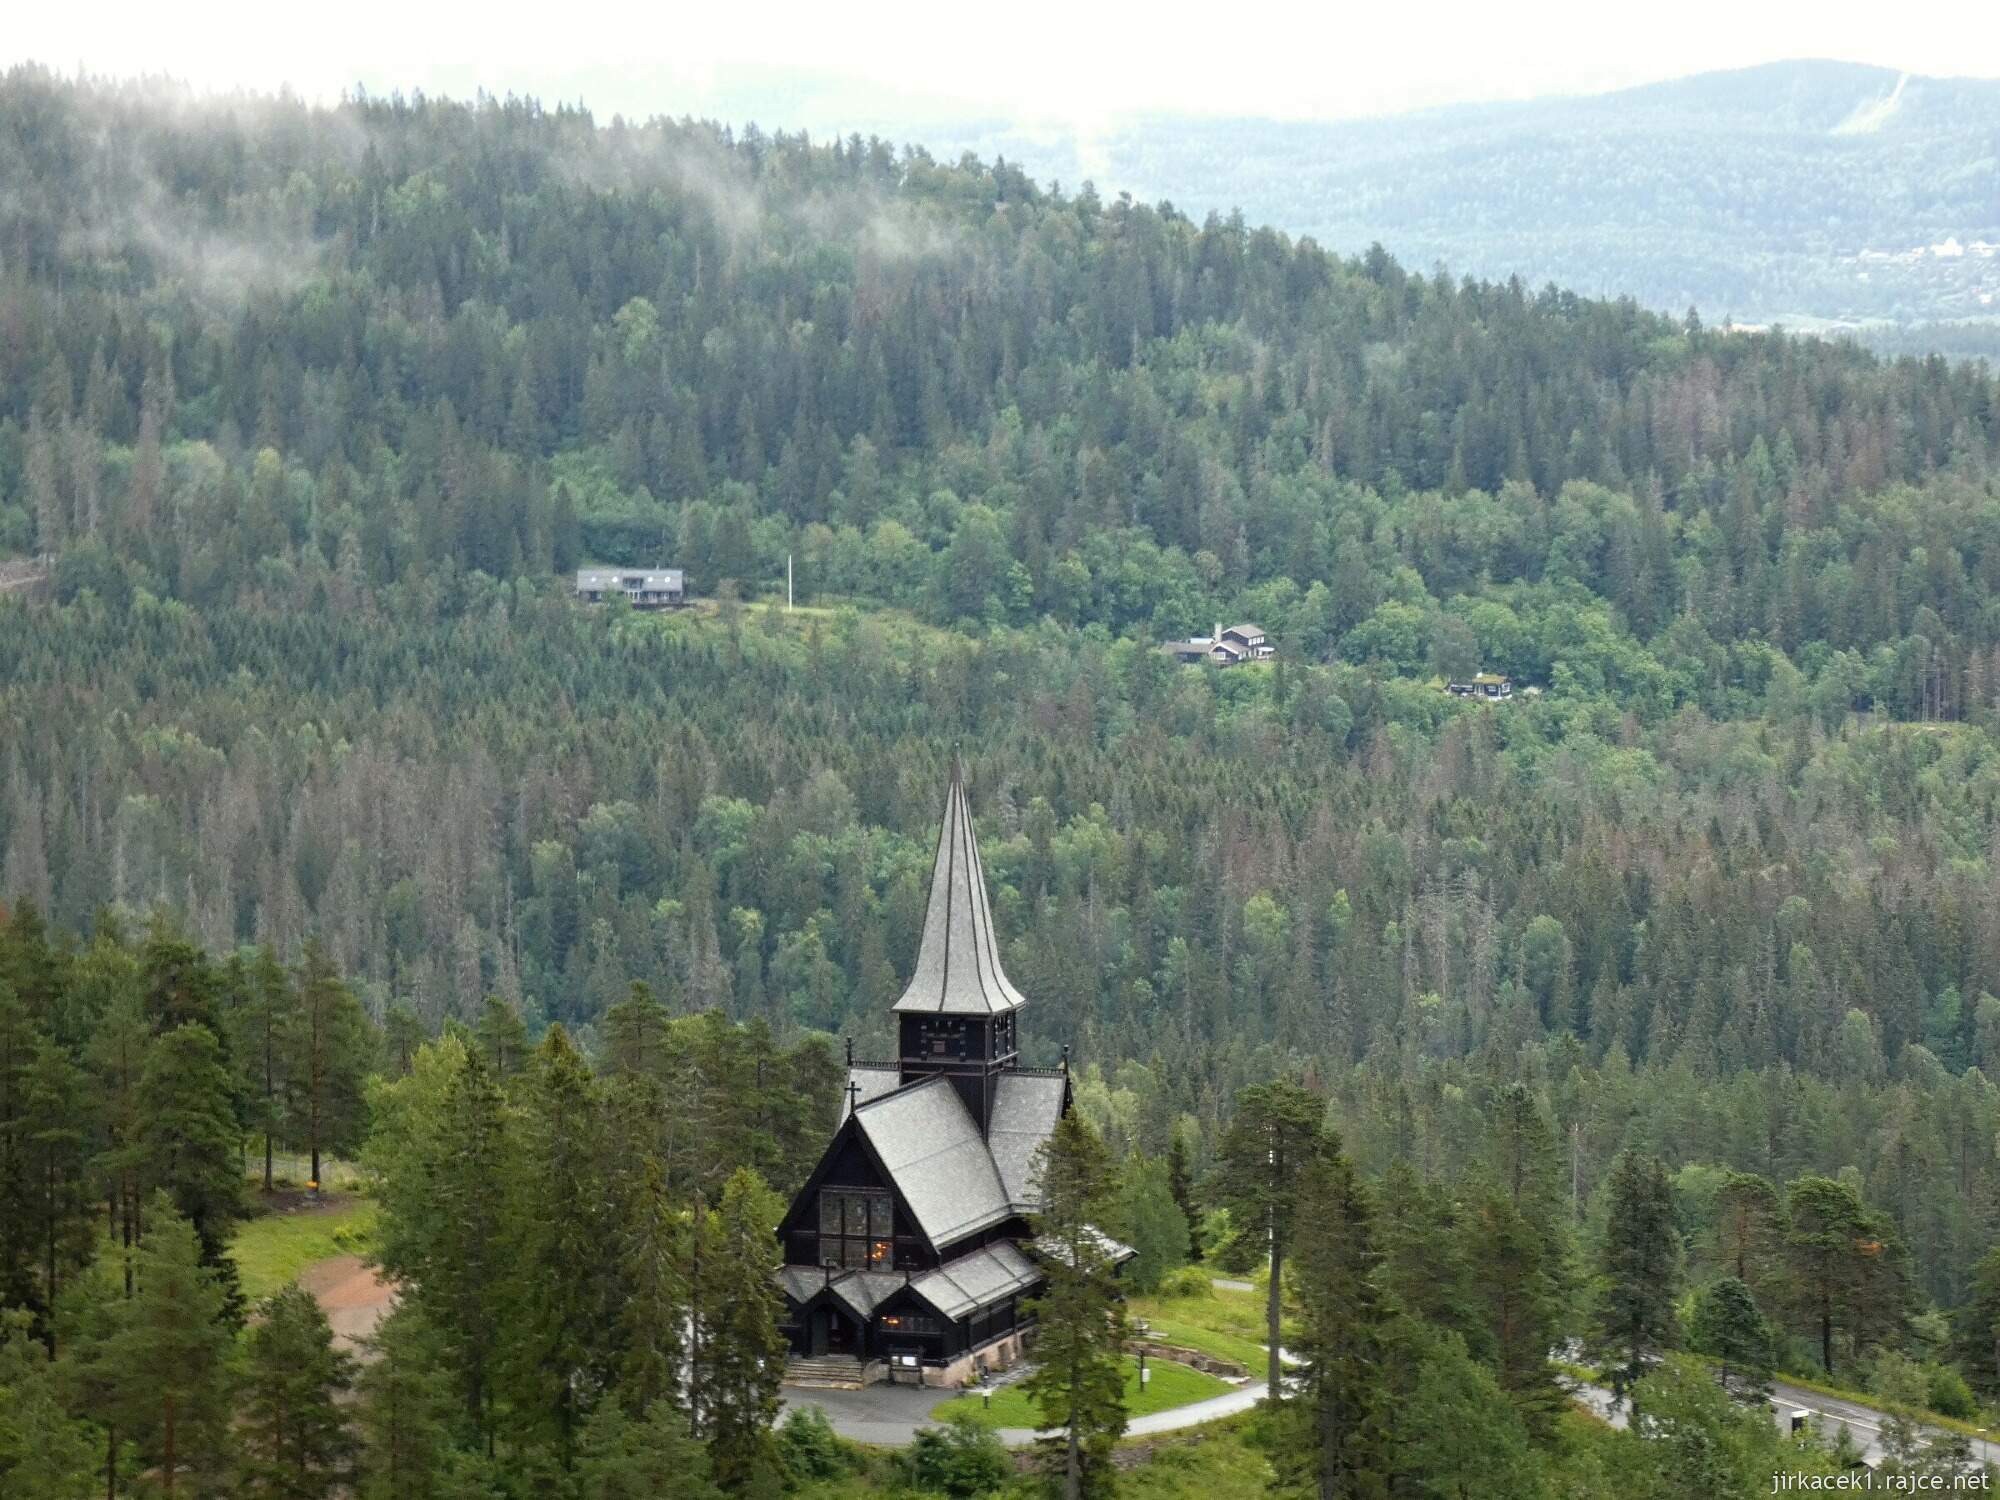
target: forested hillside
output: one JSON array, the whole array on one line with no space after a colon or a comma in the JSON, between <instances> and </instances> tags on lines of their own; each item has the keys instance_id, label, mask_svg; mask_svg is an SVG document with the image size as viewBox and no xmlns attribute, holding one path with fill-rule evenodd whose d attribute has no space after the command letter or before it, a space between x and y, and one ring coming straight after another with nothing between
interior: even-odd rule
<instances>
[{"instance_id":1,"label":"forested hillside","mask_svg":"<svg viewBox=\"0 0 2000 1500\"><path fill-rule=\"evenodd\" d=\"M2000 1221L2000 899L1998 389L1982 371L1664 321L1631 305L1411 274L1381 251L1350 261L1270 231L1039 187L1015 169L681 122L613 126L520 102L207 100L15 71L0 98L0 543L50 558L50 583L0 594L0 890L80 934L105 910L176 912L210 949L321 939L378 1017L403 1004L430 1030L499 994L584 1036L636 979L670 1005L855 1037L875 1051L920 923L927 842L952 748L964 754L1012 973L1035 1002L1030 1061L1073 1041L1093 1110L1155 1155L1184 1115L1208 1152L1241 1085L1307 1071L1330 1093L1365 1166L1400 1155L1454 1172L1502 1082L1527 1078L1547 1105L1586 1205L1625 1145L1786 1179L1843 1172L1894 1220L1922 1291L1954 1306ZM576 607L561 573L580 559L680 564L719 610L664 619ZM1275 667L1180 670L1148 648L1223 617L1256 619L1281 645ZM1432 678L1484 665L1546 691L1491 710L1447 699ZM730 603L777 587L792 552L810 611Z\"/></svg>"}]
</instances>

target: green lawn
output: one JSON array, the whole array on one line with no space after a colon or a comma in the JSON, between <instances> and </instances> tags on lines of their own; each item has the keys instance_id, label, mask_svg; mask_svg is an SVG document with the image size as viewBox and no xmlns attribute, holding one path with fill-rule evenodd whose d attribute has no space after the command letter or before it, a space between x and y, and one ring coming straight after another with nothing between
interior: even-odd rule
<instances>
[{"instance_id":1,"label":"green lawn","mask_svg":"<svg viewBox=\"0 0 2000 1500\"><path fill-rule=\"evenodd\" d=\"M1232 1389L1226 1382L1189 1367L1149 1358L1150 1381L1141 1395L1136 1360L1126 1359L1126 1403L1128 1415L1135 1416L1197 1402ZM1018 1382L995 1391L989 1412L977 1393L947 1399L932 1409L933 1418L962 1413L986 1416L995 1426L1032 1428L1038 1424L1039 1415Z\"/></svg>"},{"instance_id":2,"label":"green lawn","mask_svg":"<svg viewBox=\"0 0 2000 1500\"><path fill-rule=\"evenodd\" d=\"M255 1301L292 1284L309 1265L338 1255L365 1253L373 1231L377 1210L372 1200L357 1196L336 1196L324 1210L272 1211L241 1224L231 1244L231 1255L236 1261L245 1298Z\"/></svg>"},{"instance_id":3,"label":"green lawn","mask_svg":"<svg viewBox=\"0 0 2000 1500\"><path fill-rule=\"evenodd\" d=\"M1174 1298L1132 1297L1127 1308L1132 1316L1145 1318L1159 1338L1242 1363L1255 1375L1265 1367L1266 1302L1263 1291L1244 1292L1217 1288L1211 1296Z\"/></svg>"}]
</instances>

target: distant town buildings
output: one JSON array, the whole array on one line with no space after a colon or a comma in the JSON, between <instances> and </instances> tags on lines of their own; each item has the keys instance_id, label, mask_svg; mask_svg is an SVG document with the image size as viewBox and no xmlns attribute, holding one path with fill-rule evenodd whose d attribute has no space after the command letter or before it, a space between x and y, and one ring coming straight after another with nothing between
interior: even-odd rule
<instances>
[{"instance_id":1,"label":"distant town buildings","mask_svg":"<svg viewBox=\"0 0 2000 1500\"><path fill-rule=\"evenodd\" d=\"M638 609L657 609L677 607L686 603L684 570L659 568L584 568L577 571L575 589L577 597L589 603L602 603L614 593L622 594Z\"/></svg>"},{"instance_id":2,"label":"distant town buildings","mask_svg":"<svg viewBox=\"0 0 2000 1500\"><path fill-rule=\"evenodd\" d=\"M1502 674L1480 673L1465 681L1448 682L1447 689L1452 695L1494 701L1504 701L1514 696L1514 688L1510 678Z\"/></svg>"},{"instance_id":3,"label":"distant town buildings","mask_svg":"<svg viewBox=\"0 0 2000 1500\"><path fill-rule=\"evenodd\" d=\"M1246 662L1267 660L1275 656L1276 651L1262 627L1252 624L1240 624L1224 629L1218 623L1210 637L1192 637L1187 640L1164 643L1159 649L1179 662L1193 664L1206 660L1221 666L1232 666Z\"/></svg>"}]
</instances>

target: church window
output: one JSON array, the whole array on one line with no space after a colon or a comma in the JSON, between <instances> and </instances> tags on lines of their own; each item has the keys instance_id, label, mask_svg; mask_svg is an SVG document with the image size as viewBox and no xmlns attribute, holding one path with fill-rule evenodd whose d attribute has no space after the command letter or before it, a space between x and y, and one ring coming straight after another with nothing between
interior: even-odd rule
<instances>
[{"instance_id":1,"label":"church window","mask_svg":"<svg viewBox=\"0 0 2000 1500\"><path fill-rule=\"evenodd\" d=\"M820 1192L819 1235L819 1263L825 1265L852 1269L887 1268L893 1263L893 1207L890 1195L878 1189L828 1188Z\"/></svg>"}]
</instances>

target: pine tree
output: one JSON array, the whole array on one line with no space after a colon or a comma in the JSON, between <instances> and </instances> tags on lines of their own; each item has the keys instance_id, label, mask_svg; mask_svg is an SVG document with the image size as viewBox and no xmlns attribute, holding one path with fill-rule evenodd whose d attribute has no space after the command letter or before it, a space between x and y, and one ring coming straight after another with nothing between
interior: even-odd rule
<instances>
[{"instance_id":1,"label":"pine tree","mask_svg":"<svg viewBox=\"0 0 2000 1500\"><path fill-rule=\"evenodd\" d=\"M697 1223L701 1272L694 1286L692 1309L698 1340L692 1358L693 1413L697 1434L707 1442L717 1482L732 1492L760 1486L776 1473L770 1430L777 1413L787 1345L779 1327L784 1305L772 1274L779 1260L775 1230L784 1207L753 1171L741 1167L725 1182L718 1208Z\"/></svg>"},{"instance_id":2,"label":"pine tree","mask_svg":"<svg viewBox=\"0 0 2000 1500\"><path fill-rule=\"evenodd\" d=\"M18 1077L21 1116L21 1159L27 1181L28 1221L35 1242L36 1292L34 1303L41 1311L50 1355L57 1353L53 1312L68 1277L89 1260L94 1236L94 1211L87 1172L86 1133L89 1122L85 1077L62 1046L43 1036Z\"/></svg>"},{"instance_id":3,"label":"pine tree","mask_svg":"<svg viewBox=\"0 0 2000 1500\"><path fill-rule=\"evenodd\" d=\"M236 1031L233 1054L242 1073L245 1096L251 1103L251 1119L263 1140L263 1192L273 1192L275 1142L282 1129L286 1055L285 1038L291 1029L297 995L276 953L267 946L258 950L246 977L243 1001L232 1014Z\"/></svg>"},{"instance_id":4,"label":"pine tree","mask_svg":"<svg viewBox=\"0 0 2000 1500\"><path fill-rule=\"evenodd\" d=\"M1808 1176L1788 1184L1784 1249L1787 1273L1787 1302L1794 1318L1817 1342L1827 1375L1834 1375L1835 1336L1844 1334L1856 1357L1869 1345L1900 1334L1909 1300L1904 1248L1887 1221L1865 1208L1852 1189L1837 1180Z\"/></svg>"},{"instance_id":5,"label":"pine tree","mask_svg":"<svg viewBox=\"0 0 2000 1500\"><path fill-rule=\"evenodd\" d=\"M145 1213L145 1232L136 1250L135 1292L112 1333L99 1363L112 1382L105 1414L156 1469L162 1494L175 1495L184 1476L199 1482L219 1476L227 1466L231 1404L233 1340L226 1320L229 1296L216 1272L207 1264L195 1229L164 1192L156 1192Z\"/></svg>"},{"instance_id":6,"label":"pine tree","mask_svg":"<svg viewBox=\"0 0 2000 1500\"><path fill-rule=\"evenodd\" d=\"M1284 1389L1280 1356L1284 1260L1294 1231L1299 1179L1306 1165L1326 1148L1323 1102L1293 1083L1278 1082L1247 1088L1238 1095L1235 1115L1223 1137L1213 1177L1216 1199L1228 1209L1238 1233L1263 1240L1268 1257L1270 1274L1266 1313L1269 1388L1274 1394Z\"/></svg>"},{"instance_id":7,"label":"pine tree","mask_svg":"<svg viewBox=\"0 0 2000 1500\"><path fill-rule=\"evenodd\" d=\"M1722 1273L1755 1288L1769 1284L1781 1249L1782 1206L1777 1191L1766 1178L1753 1174L1732 1172L1717 1193L1715 1208L1715 1263Z\"/></svg>"},{"instance_id":8,"label":"pine tree","mask_svg":"<svg viewBox=\"0 0 2000 1500\"><path fill-rule=\"evenodd\" d=\"M1387 1392L1385 1335L1390 1318L1380 1283L1381 1257L1375 1242L1373 1208L1349 1161L1329 1142L1302 1165L1297 1186L1293 1286L1301 1314L1297 1353L1304 1363L1297 1398L1286 1406L1274 1466L1290 1491L1330 1500L1370 1500L1387 1495L1390 1466L1386 1422Z\"/></svg>"},{"instance_id":9,"label":"pine tree","mask_svg":"<svg viewBox=\"0 0 2000 1500\"><path fill-rule=\"evenodd\" d=\"M1042 1440L1042 1468L1052 1493L1074 1500L1108 1494L1113 1486L1112 1449L1125 1428L1123 1355L1127 1329L1111 1253L1094 1223L1102 1215L1113 1181L1110 1153L1079 1113L1066 1113L1036 1155L1034 1170L1042 1201L1034 1223L1046 1280L1043 1292L1024 1308L1037 1321L1036 1364L1022 1384L1041 1416L1040 1426L1059 1435Z\"/></svg>"},{"instance_id":10,"label":"pine tree","mask_svg":"<svg viewBox=\"0 0 2000 1500\"><path fill-rule=\"evenodd\" d=\"M350 987L338 975L326 950L315 938L306 941L297 974L290 1024L284 1030L286 1113L296 1138L308 1149L312 1184L321 1182L322 1149L350 1150L359 1144L364 1115L361 1085L379 1046L366 1015Z\"/></svg>"},{"instance_id":11,"label":"pine tree","mask_svg":"<svg viewBox=\"0 0 2000 1500\"><path fill-rule=\"evenodd\" d=\"M1681 1278L1680 1241L1675 1225L1672 1189L1663 1164L1657 1158L1624 1151L1615 1160L1606 1186L1609 1202L1603 1244L1600 1248L1591 1347L1617 1363L1606 1366L1612 1388L1620 1400L1662 1352L1677 1346L1679 1338L1675 1308Z\"/></svg>"},{"instance_id":12,"label":"pine tree","mask_svg":"<svg viewBox=\"0 0 2000 1500\"><path fill-rule=\"evenodd\" d=\"M353 1382L354 1359L335 1347L327 1319L312 1295L293 1285L265 1301L248 1337L246 1379L240 1424L237 1493L244 1500L323 1500L345 1481L355 1445L339 1400Z\"/></svg>"}]
</instances>

